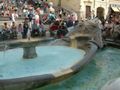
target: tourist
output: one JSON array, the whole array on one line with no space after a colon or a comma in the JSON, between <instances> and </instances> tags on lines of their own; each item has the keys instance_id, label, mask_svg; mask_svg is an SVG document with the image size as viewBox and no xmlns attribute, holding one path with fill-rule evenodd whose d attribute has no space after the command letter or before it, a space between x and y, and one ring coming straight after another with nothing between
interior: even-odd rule
<instances>
[{"instance_id":1,"label":"tourist","mask_svg":"<svg viewBox=\"0 0 120 90\"><path fill-rule=\"evenodd\" d=\"M54 22L56 19L56 17L54 13L50 12L48 15L47 19L43 22L49 24L50 24Z\"/></svg>"},{"instance_id":2,"label":"tourist","mask_svg":"<svg viewBox=\"0 0 120 90\"><path fill-rule=\"evenodd\" d=\"M15 22L17 17L18 17L18 15L16 11L12 11L11 16L11 21L12 19L11 24L12 26L12 22Z\"/></svg>"},{"instance_id":3,"label":"tourist","mask_svg":"<svg viewBox=\"0 0 120 90\"><path fill-rule=\"evenodd\" d=\"M39 36L40 32L39 33L39 28L40 28L37 24L34 18L33 20L32 28L31 35L32 37Z\"/></svg>"},{"instance_id":4,"label":"tourist","mask_svg":"<svg viewBox=\"0 0 120 90\"><path fill-rule=\"evenodd\" d=\"M49 30L50 28L49 32L50 30L50 35L53 37L55 37L58 29L59 29L59 21L55 21L55 22L51 24Z\"/></svg>"},{"instance_id":5,"label":"tourist","mask_svg":"<svg viewBox=\"0 0 120 90\"><path fill-rule=\"evenodd\" d=\"M43 23L40 23L39 31L41 35L42 36L46 36L46 31Z\"/></svg>"},{"instance_id":6,"label":"tourist","mask_svg":"<svg viewBox=\"0 0 120 90\"><path fill-rule=\"evenodd\" d=\"M77 25L78 23L78 17L77 13L73 12L72 17L74 25Z\"/></svg>"},{"instance_id":7,"label":"tourist","mask_svg":"<svg viewBox=\"0 0 120 90\"><path fill-rule=\"evenodd\" d=\"M24 7L23 9L23 13L24 17L26 17L27 19L28 15L29 11L28 11L27 7Z\"/></svg>"},{"instance_id":8,"label":"tourist","mask_svg":"<svg viewBox=\"0 0 120 90\"><path fill-rule=\"evenodd\" d=\"M68 28L73 26L74 25L73 20L71 15L68 15L67 18L66 24Z\"/></svg>"},{"instance_id":9,"label":"tourist","mask_svg":"<svg viewBox=\"0 0 120 90\"><path fill-rule=\"evenodd\" d=\"M32 20L34 16L33 12L31 11L33 10L30 10L28 15L29 21L30 22L32 22Z\"/></svg>"},{"instance_id":10,"label":"tourist","mask_svg":"<svg viewBox=\"0 0 120 90\"><path fill-rule=\"evenodd\" d=\"M11 29L10 27L12 39L18 38L17 37L17 27L15 22L12 22Z\"/></svg>"},{"instance_id":11,"label":"tourist","mask_svg":"<svg viewBox=\"0 0 120 90\"><path fill-rule=\"evenodd\" d=\"M115 24L111 21L107 21L109 22L106 22L105 27L106 37L111 37L111 32L114 25Z\"/></svg>"},{"instance_id":12,"label":"tourist","mask_svg":"<svg viewBox=\"0 0 120 90\"><path fill-rule=\"evenodd\" d=\"M56 21L62 21L62 15L60 13L56 19Z\"/></svg>"},{"instance_id":13,"label":"tourist","mask_svg":"<svg viewBox=\"0 0 120 90\"><path fill-rule=\"evenodd\" d=\"M2 36L1 37L3 41L8 39L9 30L7 22L5 22L2 28L1 33Z\"/></svg>"},{"instance_id":14,"label":"tourist","mask_svg":"<svg viewBox=\"0 0 120 90\"><path fill-rule=\"evenodd\" d=\"M46 14L48 10L48 3L44 1L44 5L43 9Z\"/></svg>"},{"instance_id":15,"label":"tourist","mask_svg":"<svg viewBox=\"0 0 120 90\"><path fill-rule=\"evenodd\" d=\"M30 40L31 36L31 32L32 28L29 28L27 34L27 39Z\"/></svg>"},{"instance_id":16,"label":"tourist","mask_svg":"<svg viewBox=\"0 0 120 90\"><path fill-rule=\"evenodd\" d=\"M23 35L23 27L21 23L18 25L17 32L18 32L17 37L18 39L22 39Z\"/></svg>"},{"instance_id":17,"label":"tourist","mask_svg":"<svg viewBox=\"0 0 120 90\"><path fill-rule=\"evenodd\" d=\"M5 31L8 30L8 26L7 22L5 22L2 29L3 30Z\"/></svg>"},{"instance_id":18,"label":"tourist","mask_svg":"<svg viewBox=\"0 0 120 90\"><path fill-rule=\"evenodd\" d=\"M35 18L34 16L35 24L37 24L38 27L40 23L40 18L37 11L36 13L35 11Z\"/></svg>"},{"instance_id":19,"label":"tourist","mask_svg":"<svg viewBox=\"0 0 120 90\"><path fill-rule=\"evenodd\" d=\"M53 7L53 2L49 2L49 12L55 13L55 9Z\"/></svg>"},{"instance_id":20,"label":"tourist","mask_svg":"<svg viewBox=\"0 0 120 90\"><path fill-rule=\"evenodd\" d=\"M28 23L25 19L23 26L23 38L27 38L27 34L29 27Z\"/></svg>"},{"instance_id":21,"label":"tourist","mask_svg":"<svg viewBox=\"0 0 120 90\"><path fill-rule=\"evenodd\" d=\"M64 23L65 22L61 22L61 26L60 24L58 31L57 32L57 37L59 38L63 38L68 32L67 28Z\"/></svg>"}]
</instances>

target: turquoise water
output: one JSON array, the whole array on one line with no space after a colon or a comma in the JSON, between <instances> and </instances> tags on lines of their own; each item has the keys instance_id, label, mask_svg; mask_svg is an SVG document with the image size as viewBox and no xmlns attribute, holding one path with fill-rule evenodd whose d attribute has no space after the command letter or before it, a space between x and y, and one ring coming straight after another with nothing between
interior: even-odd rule
<instances>
[{"instance_id":1,"label":"turquoise water","mask_svg":"<svg viewBox=\"0 0 120 90\"><path fill-rule=\"evenodd\" d=\"M70 67L76 63L84 58L85 52L85 51L72 48L63 46L41 46L36 48L38 56L38 57L34 59L28 60L22 58L23 53L23 49L19 48L20 49L15 49L9 50L2 52L0 52L0 79L8 79L24 77L38 75L40 75L59 72Z\"/></svg>"},{"instance_id":2,"label":"turquoise water","mask_svg":"<svg viewBox=\"0 0 120 90\"><path fill-rule=\"evenodd\" d=\"M106 48L98 52L91 62L87 65L78 73L70 78L59 83L54 84L46 86L41 88L35 89L33 90L100 90L103 85L108 81L112 79L114 79L120 77L120 49L110 48L111 47L107 48Z\"/></svg>"}]
</instances>

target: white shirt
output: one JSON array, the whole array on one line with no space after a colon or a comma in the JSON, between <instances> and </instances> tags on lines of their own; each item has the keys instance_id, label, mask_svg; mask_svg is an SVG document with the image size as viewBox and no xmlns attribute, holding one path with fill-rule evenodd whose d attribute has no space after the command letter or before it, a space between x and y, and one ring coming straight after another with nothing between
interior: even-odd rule
<instances>
[{"instance_id":1,"label":"white shirt","mask_svg":"<svg viewBox=\"0 0 120 90\"><path fill-rule=\"evenodd\" d=\"M18 14L14 13L12 13L12 21L15 22L15 18L18 17Z\"/></svg>"},{"instance_id":2,"label":"white shirt","mask_svg":"<svg viewBox=\"0 0 120 90\"><path fill-rule=\"evenodd\" d=\"M51 8L50 6L49 11L53 13L55 12L55 9L52 7Z\"/></svg>"},{"instance_id":3,"label":"white shirt","mask_svg":"<svg viewBox=\"0 0 120 90\"><path fill-rule=\"evenodd\" d=\"M77 12L76 14L74 11L73 16L74 21L77 21L78 19Z\"/></svg>"}]
</instances>

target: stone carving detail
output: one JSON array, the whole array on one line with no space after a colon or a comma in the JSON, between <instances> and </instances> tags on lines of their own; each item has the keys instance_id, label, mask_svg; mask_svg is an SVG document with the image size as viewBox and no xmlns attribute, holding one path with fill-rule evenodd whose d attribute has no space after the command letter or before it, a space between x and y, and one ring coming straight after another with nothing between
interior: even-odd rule
<instances>
[{"instance_id":1,"label":"stone carving detail","mask_svg":"<svg viewBox=\"0 0 120 90\"><path fill-rule=\"evenodd\" d=\"M102 33L99 27L99 24L97 20L87 20L89 21L80 22L78 26L74 27L76 28L68 34L67 37L70 37L75 36L73 37L86 36L91 37L90 40L91 40L95 43L101 48L103 47L102 37Z\"/></svg>"}]
</instances>

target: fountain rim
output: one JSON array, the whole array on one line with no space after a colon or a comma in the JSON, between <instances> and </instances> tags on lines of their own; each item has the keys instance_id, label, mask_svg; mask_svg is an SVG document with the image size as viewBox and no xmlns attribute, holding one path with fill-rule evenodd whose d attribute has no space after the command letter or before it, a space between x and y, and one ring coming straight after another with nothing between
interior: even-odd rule
<instances>
[{"instance_id":1,"label":"fountain rim","mask_svg":"<svg viewBox=\"0 0 120 90\"><path fill-rule=\"evenodd\" d=\"M0 81L0 85L10 85L8 84L12 85L11 84L23 83L24 82L25 83L34 82L34 83L38 81L40 83L44 83L48 84L49 82L54 81L57 79L62 78L60 77L70 76L76 73L84 66L89 62L90 62L92 57L93 57L93 54L94 56L98 48L98 46L97 45L91 42L88 42L90 46L90 48L81 61L80 59L79 62L78 62L72 66L68 68L66 68L66 69L61 71L61 72L52 73L48 74L38 75L30 76L17 78L9 79L1 79Z\"/></svg>"},{"instance_id":2,"label":"fountain rim","mask_svg":"<svg viewBox=\"0 0 120 90\"><path fill-rule=\"evenodd\" d=\"M31 43L35 43L34 47L35 46L38 46L41 42L45 42L53 40L55 40L55 38L36 38L32 40L23 39L25 40L20 39L22 40L18 40L6 41L0 42L0 51L8 50L11 49L18 48L18 47L20 48L23 47L21 48L26 47L26 45L28 45L27 48ZM6 49L6 47L7 47L7 48Z\"/></svg>"}]
</instances>

